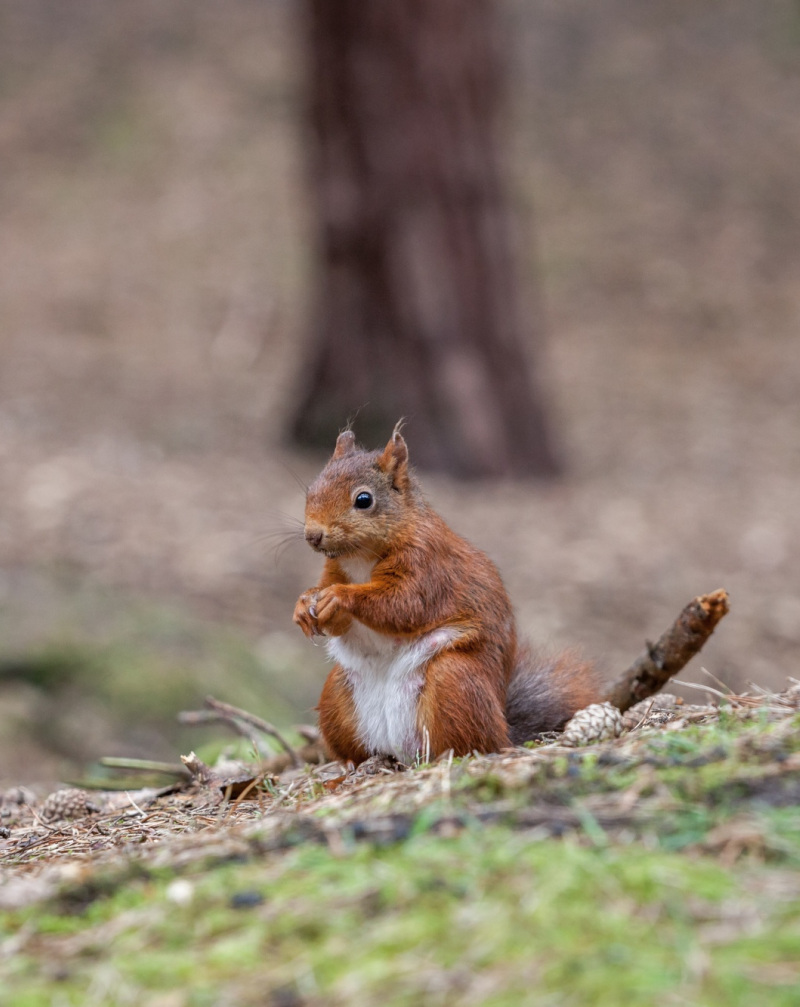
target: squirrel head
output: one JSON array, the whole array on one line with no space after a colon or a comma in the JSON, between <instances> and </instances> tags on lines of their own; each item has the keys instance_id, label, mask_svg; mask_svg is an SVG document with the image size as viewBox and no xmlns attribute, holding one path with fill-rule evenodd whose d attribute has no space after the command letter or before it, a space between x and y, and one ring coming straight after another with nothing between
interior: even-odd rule
<instances>
[{"instance_id":1,"label":"squirrel head","mask_svg":"<svg viewBox=\"0 0 800 1007\"><path fill-rule=\"evenodd\" d=\"M359 447L351 430L346 430L339 434L333 455L321 473L308 489L305 513L305 538L313 548L331 558L348 557L379 558L387 552L387 546L398 532L418 494L416 482L409 468L407 447L398 423L386 447L381 451L369 452Z\"/></svg>"}]
</instances>

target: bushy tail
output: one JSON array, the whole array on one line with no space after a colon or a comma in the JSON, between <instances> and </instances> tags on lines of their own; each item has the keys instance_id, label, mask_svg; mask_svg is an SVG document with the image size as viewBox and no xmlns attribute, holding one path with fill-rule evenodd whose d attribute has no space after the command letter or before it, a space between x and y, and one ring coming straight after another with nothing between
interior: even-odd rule
<instances>
[{"instance_id":1,"label":"bushy tail","mask_svg":"<svg viewBox=\"0 0 800 1007\"><path fill-rule=\"evenodd\" d=\"M576 711L601 700L601 681L593 665L581 659L576 652L566 651L556 655L533 654L528 647L522 647L507 693L506 712L510 739L515 746L535 738L543 732L560 730Z\"/></svg>"}]
</instances>

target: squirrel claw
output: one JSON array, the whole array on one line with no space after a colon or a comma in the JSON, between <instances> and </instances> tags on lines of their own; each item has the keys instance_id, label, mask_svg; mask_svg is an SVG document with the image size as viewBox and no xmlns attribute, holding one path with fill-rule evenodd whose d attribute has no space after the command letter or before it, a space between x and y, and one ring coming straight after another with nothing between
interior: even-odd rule
<instances>
[{"instance_id":1,"label":"squirrel claw","mask_svg":"<svg viewBox=\"0 0 800 1007\"><path fill-rule=\"evenodd\" d=\"M304 592L299 598L294 611L293 620L307 637L311 638L316 635L320 635L320 631L317 625L316 614L316 600L317 594L316 590Z\"/></svg>"}]
</instances>

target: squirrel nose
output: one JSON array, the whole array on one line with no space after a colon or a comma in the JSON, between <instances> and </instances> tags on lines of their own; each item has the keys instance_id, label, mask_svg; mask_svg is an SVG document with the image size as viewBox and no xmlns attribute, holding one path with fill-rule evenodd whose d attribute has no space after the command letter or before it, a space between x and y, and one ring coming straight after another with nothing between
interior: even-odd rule
<instances>
[{"instance_id":1,"label":"squirrel nose","mask_svg":"<svg viewBox=\"0 0 800 1007\"><path fill-rule=\"evenodd\" d=\"M323 530L318 528L307 528L305 531L305 539L312 548L317 549L321 546L324 536Z\"/></svg>"}]
</instances>

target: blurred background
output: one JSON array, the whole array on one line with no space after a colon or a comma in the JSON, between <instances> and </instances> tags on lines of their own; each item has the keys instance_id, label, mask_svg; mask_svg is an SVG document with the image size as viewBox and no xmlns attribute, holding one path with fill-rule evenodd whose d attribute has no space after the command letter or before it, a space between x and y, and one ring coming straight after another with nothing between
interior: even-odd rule
<instances>
[{"instance_id":1,"label":"blurred background","mask_svg":"<svg viewBox=\"0 0 800 1007\"><path fill-rule=\"evenodd\" d=\"M326 668L324 656L290 622L295 596L317 580L319 562L301 540L302 482L309 482L326 457L307 448L346 422L345 401L335 389L365 371L363 347L383 337L364 322L332 332L335 274L343 255L350 277L368 285L331 218L322 60L347 58L346 30L323 22L324 0L6 0L0 9L0 783L72 776L100 754L173 758L207 736L174 722L208 692L282 724L310 721ZM477 118L491 196L482 206L508 220L491 261L502 263L499 302L515 302L499 338L526 361L529 394L504 424L539 445L532 460L517 448L492 447L483 435L504 408L486 404L472 441L455 442L468 425L483 370L448 385L438 417L399 395L356 389L366 406L361 433L376 448L391 432L390 416L407 412L411 457L427 462L424 484L434 506L500 565L525 633L547 646L577 645L618 673L693 595L725 586L731 594L732 612L683 677L707 683L701 665L733 687L780 686L800 672L800 6L796 0L507 0L479 7L492 22L490 49L468 49L462 67L481 67ZM425 44L426 23L402 19L359 44L398 45L409 60ZM476 457L508 457L506 467L482 472L452 462ZM428 34L428 65L451 65ZM437 334L426 331L422 292L417 350ZM485 319L470 337L476 361ZM400 286L381 296L411 304Z\"/></svg>"}]
</instances>

